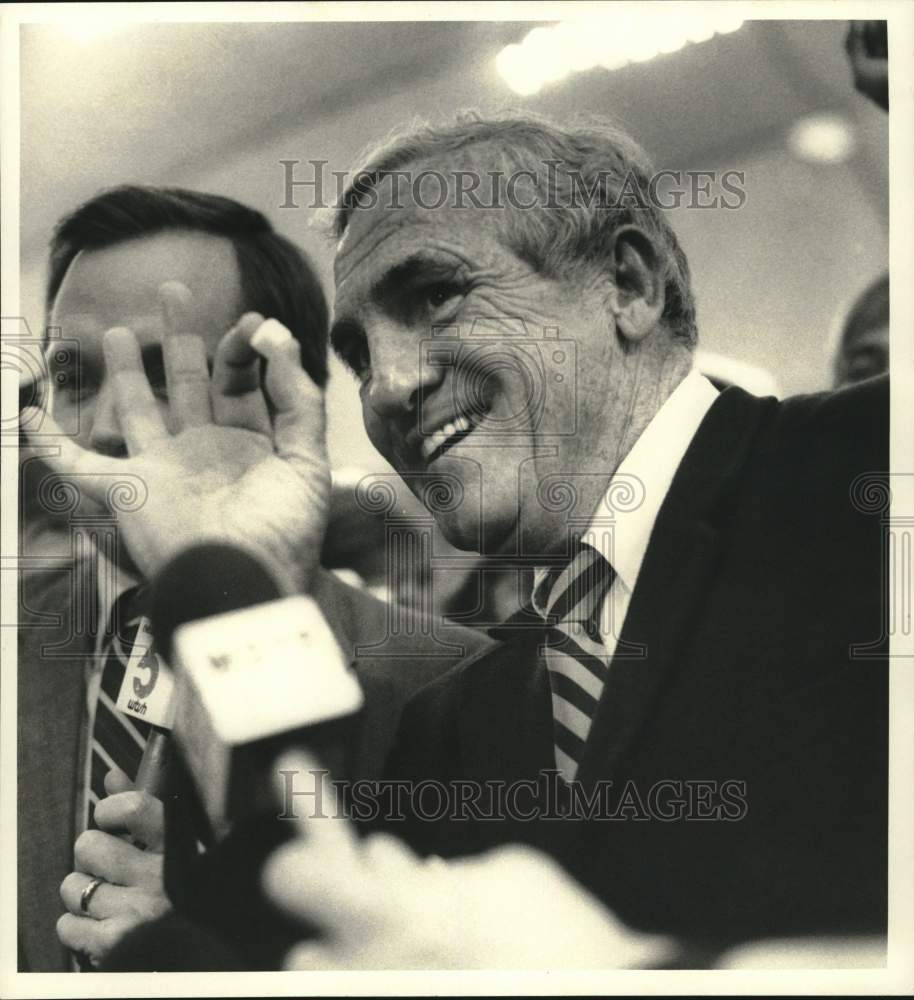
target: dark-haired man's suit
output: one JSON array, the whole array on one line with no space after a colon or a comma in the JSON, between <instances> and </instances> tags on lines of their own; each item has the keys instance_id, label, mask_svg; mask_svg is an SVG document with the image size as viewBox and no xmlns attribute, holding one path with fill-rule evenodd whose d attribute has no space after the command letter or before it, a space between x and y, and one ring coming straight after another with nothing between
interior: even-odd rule
<instances>
[{"instance_id":1,"label":"dark-haired man's suit","mask_svg":"<svg viewBox=\"0 0 914 1000\"><path fill-rule=\"evenodd\" d=\"M725 391L707 412L661 507L621 633L621 644L643 644L645 658L614 658L578 774L583 790L592 793L598 780L610 780L617 807L629 781L627 807L612 820L414 821L397 825L420 849L451 856L514 840L528 841L555 853L580 880L634 927L717 943L810 932L884 932L887 906L887 646L876 641L884 634L883 527L871 484L883 482L888 468L888 382L882 378L836 394L822 394L781 401L754 398L736 387ZM409 702L388 770L393 777L516 781L554 767L549 681L537 650L542 635L522 613L492 632L501 642L434 681ZM662 782L740 782L730 787L731 808L723 808L719 793L693 785L692 819L650 818L650 790ZM654 811L670 813L670 793L653 801ZM733 808L733 787L746 808ZM532 793L517 799L528 812Z\"/></svg>"},{"instance_id":2,"label":"dark-haired man's suit","mask_svg":"<svg viewBox=\"0 0 914 1000\"><path fill-rule=\"evenodd\" d=\"M68 971L71 957L56 937L56 921L64 909L58 893L60 883L73 868L76 798L81 772L81 730L85 709L85 666L96 642L92 634L74 635L71 618L74 576L69 571L34 569L20 573L20 624L18 666L18 871L19 967L21 971ZM387 633L388 610L382 602L320 570L311 593L323 611L344 652L351 657L366 697L352 768L355 777L378 778L395 733L400 711L410 694L462 658L459 650L470 652L487 643L483 633L439 622L441 639L453 646L444 658L431 655L442 651L419 635L394 637L407 655L399 657L356 656L356 648L380 642Z\"/></svg>"}]
</instances>

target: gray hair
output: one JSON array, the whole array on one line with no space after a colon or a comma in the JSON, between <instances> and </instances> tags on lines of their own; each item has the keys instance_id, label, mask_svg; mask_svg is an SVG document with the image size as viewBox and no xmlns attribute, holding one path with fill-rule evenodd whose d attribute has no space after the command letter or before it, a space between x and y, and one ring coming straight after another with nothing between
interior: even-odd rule
<instances>
[{"instance_id":1,"label":"gray hair","mask_svg":"<svg viewBox=\"0 0 914 1000\"><path fill-rule=\"evenodd\" d=\"M498 149L500 163L516 174L526 171L535 197L530 210L506 212L506 246L537 271L550 277L564 276L583 262L598 266L610 251L612 234L622 225L635 222L656 241L665 269L665 305L662 317L675 337L691 347L697 340L695 306L688 263L674 232L654 198L648 197L653 171L645 151L623 131L601 120L561 126L543 117L524 112L488 117L470 110L441 125L421 123L392 136L364 157L364 165L355 173L336 210L333 229L338 238L344 233L352 214L380 182L410 164L489 142Z\"/></svg>"}]
</instances>

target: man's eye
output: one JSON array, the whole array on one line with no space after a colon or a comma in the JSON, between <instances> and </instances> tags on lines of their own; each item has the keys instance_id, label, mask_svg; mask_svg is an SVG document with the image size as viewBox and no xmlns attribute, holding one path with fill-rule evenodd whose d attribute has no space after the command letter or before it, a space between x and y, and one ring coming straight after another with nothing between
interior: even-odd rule
<instances>
[{"instance_id":1,"label":"man's eye","mask_svg":"<svg viewBox=\"0 0 914 1000\"><path fill-rule=\"evenodd\" d=\"M425 292L425 299L431 313L438 313L453 305L463 294L462 288L454 282L442 281L428 286Z\"/></svg>"}]
</instances>

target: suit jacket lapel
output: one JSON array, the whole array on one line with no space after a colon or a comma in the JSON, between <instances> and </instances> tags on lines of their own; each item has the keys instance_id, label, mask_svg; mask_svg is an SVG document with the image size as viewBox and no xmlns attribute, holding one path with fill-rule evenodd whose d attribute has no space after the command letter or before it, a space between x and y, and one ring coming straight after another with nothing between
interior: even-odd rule
<instances>
[{"instance_id":1,"label":"suit jacket lapel","mask_svg":"<svg viewBox=\"0 0 914 1000\"><path fill-rule=\"evenodd\" d=\"M667 676L676 663L676 656L714 564L719 534L707 521L687 526L683 524L681 533L668 539L662 550L652 542L655 552L661 552L662 565L644 564L626 619L621 638L635 647L641 655L614 658L578 771L578 779L585 783L591 778L612 776L635 741Z\"/></svg>"},{"instance_id":2,"label":"suit jacket lapel","mask_svg":"<svg viewBox=\"0 0 914 1000\"><path fill-rule=\"evenodd\" d=\"M325 569L318 567L315 575L310 594L321 610L346 657L350 659L354 658L355 634L353 628L355 612L351 605L347 588L333 575Z\"/></svg>"},{"instance_id":3,"label":"suit jacket lapel","mask_svg":"<svg viewBox=\"0 0 914 1000\"><path fill-rule=\"evenodd\" d=\"M636 743L663 683L677 664L677 652L681 650L713 569L720 539L719 520L730 488L736 484L750 443L760 419L774 400L761 401L738 389L729 389L717 400L701 424L675 476L657 519L622 630L619 644L578 771L578 778L584 785L598 778L612 778ZM640 647L641 656L624 655Z\"/></svg>"},{"instance_id":4,"label":"suit jacket lapel","mask_svg":"<svg viewBox=\"0 0 914 1000\"><path fill-rule=\"evenodd\" d=\"M92 652L93 636L73 634L71 614L75 614L70 572L56 575L50 583L23 570L18 672L18 817L17 822L18 860L19 938L30 969L44 971L67 971L70 958L56 937L56 922L63 910L58 891L60 882L72 869L76 793L81 752L80 739L84 697L85 655ZM58 625L37 622L49 611L60 616ZM32 614L26 602L38 612Z\"/></svg>"},{"instance_id":5,"label":"suit jacket lapel","mask_svg":"<svg viewBox=\"0 0 914 1000\"><path fill-rule=\"evenodd\" d=\"M537 652L542 630L527 630L482 658L477 670L472 663L465 670L460 694L461 700L458 723L462 765L466 774L481 780L488 777L506 780L529 778L539 770L554 767L552 736L552 713L548 676Z\"/></svg>"}]
</instances>

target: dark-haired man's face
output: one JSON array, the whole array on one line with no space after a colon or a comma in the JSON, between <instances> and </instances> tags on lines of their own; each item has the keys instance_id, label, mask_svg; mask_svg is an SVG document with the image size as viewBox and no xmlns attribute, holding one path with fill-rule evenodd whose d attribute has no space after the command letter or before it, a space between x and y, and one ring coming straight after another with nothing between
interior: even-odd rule
<instances>
[{"instance_id":1,"label":"dark-haired man's face","mask_svg":"<svg viewBox=\"0 0 914 1000\"><path fill-rule=\"evenodd\" d=\"M405 180L393 208L390 186L380 185L377 205L354 212L338 248L335 265L336 299L333 345L360 377L364 424L373 443L435 515L446 538L459 548L514 552L522 539L525 552L548 551L561 543L569 514L589 517L618 461L632 379L605 305L606 281L582 268L574 278L547 278L510 249L505 238L506 213L517 208L423 207L431 199L420 191L416 200ZM581 502L575 507L564 484L570 481ZM452 165L425 164L451 176ZM428 488L439 478L449 489Z\"/></svg>"},{"instance_id":2,"label":"dark-haired man's face","mask_svg":"<svg viewBox=\"0 0 914 1000\"><path fill-rule=\"evenodd\" d=\"M164 419L169 422L161 345L165 325L158 297L159 286L168 281L181 281L194 295L189 324L203 337L210 360L220 339L243 311L240 277L234 249L229 239L193 231L172 231L129 240L103 249L80 252L67 271L51 311L48 352L51 411L58 425L86 449L113 456L127 455L125 440L114 406L114 388L106 368L102 344L105 331L114 327L129 327L138 339L148 380L160 402ZM78 342L78 352L61 350L57 340Z\"/></svg>"}]
</instances>

